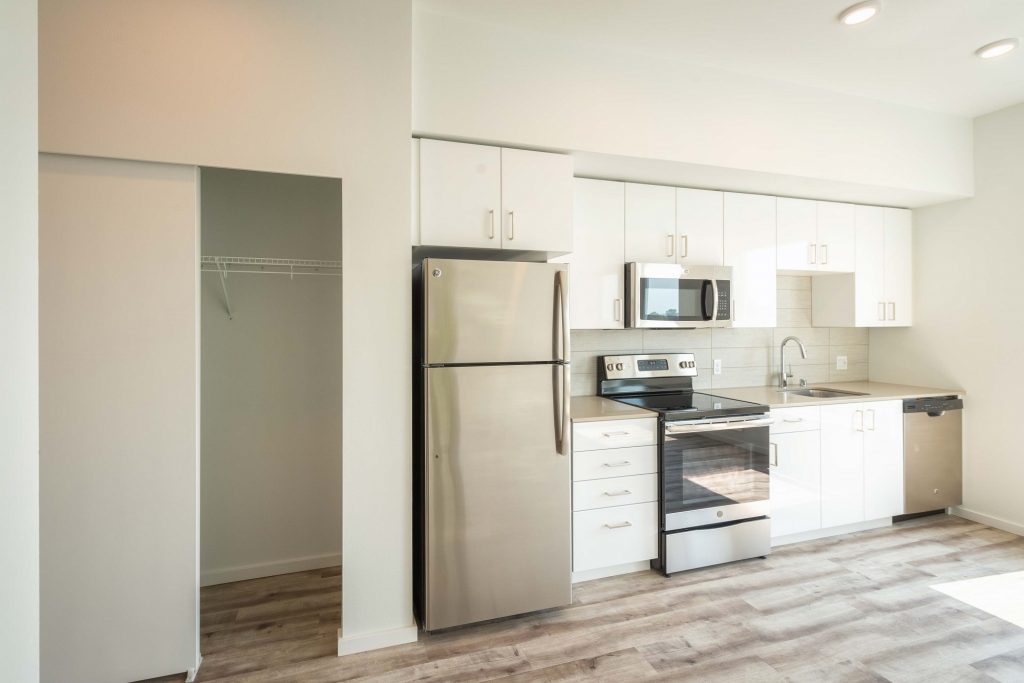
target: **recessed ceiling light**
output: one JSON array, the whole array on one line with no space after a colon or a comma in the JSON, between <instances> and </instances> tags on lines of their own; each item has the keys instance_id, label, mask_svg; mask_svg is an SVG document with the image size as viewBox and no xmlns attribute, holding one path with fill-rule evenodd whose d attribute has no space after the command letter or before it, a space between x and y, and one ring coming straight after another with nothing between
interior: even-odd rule
<instances>
[{"instance_id":1,"label":"recessed ceiling light","mask_svg":"<svg viewBox=\"0 0 1024 683\"><path fill-rule=\"evenodd\" d=\"M877 15L881 10L881 4L880 0L869 0L852 5L840 13L838 17L839 21L847 25L856 25L868 21Z\"/></svg>"},{"instance_id":2,"label":"recessed ceiling light","mask_svg":"<svg viewBox=\"0 0 1024 683\"><path fill-rule=\"evenodd\" d=\"M1016 38L1007 38L990 43L979 48L974 53L982 59L989 59L1001 56L1010 52L1019 46L1019 40Z\"/></svg>"}]
</instances>

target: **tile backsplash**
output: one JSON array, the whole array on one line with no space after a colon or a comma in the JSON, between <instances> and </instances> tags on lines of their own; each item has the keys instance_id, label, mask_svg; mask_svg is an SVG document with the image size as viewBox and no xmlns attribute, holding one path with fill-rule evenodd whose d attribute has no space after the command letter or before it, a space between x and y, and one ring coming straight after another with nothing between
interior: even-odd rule
<instances>
[{"instance_id":1,"label":"tile backsplash","mask_svg":"<svg viewBox=\"0 0 1024 683\"><path fill-rule=\"evenodd\" d=\"M801 360L798 347L792 343L787 347L787 362L791 365L795 384L803 377L808 383L867 380L868 376L868 330L864 328L828 328L811 326L811 276L777 276L777 328L730 328L682 330L572 330L573 395L592 395L596 393L597 357L619 353L676 352L691 352L696 355L698 374L693 385L699 389L770 385L777 382L779 342L788 335L795 335L804 342L808 358ZM836 370L836 356L847 356L847 370ZM713 375L713 359L722 359L722 374Z\"/></svg>"}]
</instances>

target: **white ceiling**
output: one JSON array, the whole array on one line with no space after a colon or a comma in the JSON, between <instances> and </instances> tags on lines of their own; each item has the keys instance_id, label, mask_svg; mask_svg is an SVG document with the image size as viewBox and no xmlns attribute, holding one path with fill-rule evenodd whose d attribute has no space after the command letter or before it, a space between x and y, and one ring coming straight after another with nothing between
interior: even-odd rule
<instances>
[{"instance_id":1,"label":"white ceiling","mask_svg":"<svg viewBox=\"0 0 1024 683\"><path fill-rule=\"evenodd\" d=\"M1002 58L984 61L972 54L981 45L1006 37L1024 37L1024 0L883 0L883 13L865 24L850 27L839 24L835 15L856 0L416 0L419 9L558 37L567 41L602 45L612 49L716 67L763 78L786 81L904 105L972 117L1024 101L1024 48Z\"/></svg>"}]
</instances>

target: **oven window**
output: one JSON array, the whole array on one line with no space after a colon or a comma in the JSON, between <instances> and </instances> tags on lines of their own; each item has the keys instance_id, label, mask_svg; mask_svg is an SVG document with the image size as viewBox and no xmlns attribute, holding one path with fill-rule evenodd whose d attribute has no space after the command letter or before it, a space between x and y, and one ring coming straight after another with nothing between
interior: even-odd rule
<instances>
[{"instance_id":1,"label":"oven window","mask_svg":"<svg viewBox=\"0 0 1024 683\"><path fill-rule=\"evenodd\" d=\"M710 315L705 315L706 306L705 299L711 284L706 280L669 278L640 278L641 300L640 304L642 319L650 321L700 321L709 319Z\"/></svg>"},{"instance_id":2,"label":"oven window","mask_svg":"<svg viewBox=\"0 0 1024 683\"><path fill-rule=\"evenodd\" d=\"M733 430L664 435L663 462L664 469L663 490L664 510L666 514L719 506L768 500L769 488L768 426Z\"/></svg>"}]
</instances>

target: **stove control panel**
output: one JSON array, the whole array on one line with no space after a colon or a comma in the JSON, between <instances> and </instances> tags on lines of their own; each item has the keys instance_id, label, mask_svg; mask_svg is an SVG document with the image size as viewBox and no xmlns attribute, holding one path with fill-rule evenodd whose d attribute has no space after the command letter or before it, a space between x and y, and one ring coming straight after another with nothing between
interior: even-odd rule
<instances>
[{"instance_id":1,"label":"stove control panel","mask_svg":"<svg viewBox=\"0 0 1024 683\"><path fill-rule=\"evenodd\" d=\"M599 358L599 373L601 379L619 379L669 377L696 377L698 372L694 353L662 353L654 354L605 356Z\"/></svg>"}]
</instances>

